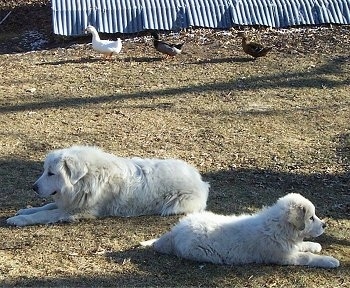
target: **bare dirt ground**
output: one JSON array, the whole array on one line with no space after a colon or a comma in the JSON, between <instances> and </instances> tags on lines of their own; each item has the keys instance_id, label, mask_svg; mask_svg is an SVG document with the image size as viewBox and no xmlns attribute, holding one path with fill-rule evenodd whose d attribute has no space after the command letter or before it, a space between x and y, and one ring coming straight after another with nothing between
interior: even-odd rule
<instances>
[{"instance_id":1,"label":"bare dirt ground","mask_svg":"<svg viewBox=\"0 0 350 288\"><path fill-rule=\"evenodd\" d=\"M242 52L236 29L225 31L197 29L162 36L170 42L186 41L184 53L175 59L166 60L152 48L151 36L134 37L123 35L123 51L111 61L104 60L87 45L91 40L89 35L77 44L71 39L62 43L50 34L50 24L40 30L49 40L45 48L32 53L21 35L36 26L37 20L28 27L17 23L25 15L30 20L33 6L43 12L39 18L47 20L49 9L47 2L32 1L32 6L19 6L17 1L4 1L0 9L0 20L12 9L11 17L0 26L0 180L0 235L2 242L0 249L0 282L2 286L69 287L146 287L202 286L207 287L349 287L350 223L349 169L350 161L349 97L350 30L348 26L297 28L275 30L244 28L251 37L275 48L268 56L254 61ZM196 166L211 185L208 209L223 214L254 212L289 192L301 193L315 204L319 216L327 220L328 230L316 240L324 247L322 253L339 258L341 267L333 270L302 267L281 267L270 265L222 266L187 261L138 247L138 242L159 236L175 224L180 216L164 217L111 218L67 224L19 228L6 226L6 219L22 207L47 203L50 199L38 199L30 188L41 172L43 159L48 151L74 144L92 144L121 156L164 157L180 158Z\"/></svg>"}]
</instances>

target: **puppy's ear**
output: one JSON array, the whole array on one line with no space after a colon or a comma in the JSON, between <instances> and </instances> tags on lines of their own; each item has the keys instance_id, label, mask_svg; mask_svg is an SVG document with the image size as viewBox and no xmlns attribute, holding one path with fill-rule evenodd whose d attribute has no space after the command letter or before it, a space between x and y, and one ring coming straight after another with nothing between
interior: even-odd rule
<instances>
[{"instance_id":1,"label":"puppy's ear","mask_svg":"<svg viewBox=\"0 0 350 288\"><path fill-rule=\"evenodd\" d=\"M304 206L291 205L290 208L288 216L288 222L295 226L297 230L299 230L301 231L305 229L305 216L306 210Z\"/></svg>"},{"instance_id":2,"label":"puppy's ear","mask_svg":"<svg viewBox=\"0 0 350 288\"><path fill-rule=\"evenodd\" d=\"M79 180L87 174L88 170L86 164L78 160L76 157L72 156L66 156L68 157L64 157L64 166L69 177L70 181L72 185L76 184Z\"/></svg>"}]
</instances>

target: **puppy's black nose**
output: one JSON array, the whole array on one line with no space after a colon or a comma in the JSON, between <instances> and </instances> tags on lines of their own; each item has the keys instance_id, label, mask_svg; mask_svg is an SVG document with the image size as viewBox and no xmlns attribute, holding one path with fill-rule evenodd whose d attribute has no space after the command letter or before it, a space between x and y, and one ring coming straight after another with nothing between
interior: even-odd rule
<instances>
[{"instance_id":1,"label":"puppy's black nose","mask_svg":"<svg viewBox=\"0 0 350 288\"><path fill-rule=\"evenodd\" d=\"M35 192L38 192L38 185L36 184L34 184L32 188Z\"/></svg>"},{"instance_id":2,"label":"puppy's black nose","mask_svg":"<svg viewBox=\"0 0 350 288\"><path fill-rule=\"evenodd\" d=\"M327 226L325 222L322 223L322 228L326 228L326 226Z\"/></svg>"}]
</instances>

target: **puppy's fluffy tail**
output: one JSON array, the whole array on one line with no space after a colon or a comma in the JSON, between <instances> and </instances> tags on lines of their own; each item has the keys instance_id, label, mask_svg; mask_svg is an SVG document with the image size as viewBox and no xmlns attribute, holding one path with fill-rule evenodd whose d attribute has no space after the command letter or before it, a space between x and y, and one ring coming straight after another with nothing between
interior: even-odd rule
<instances>
[{"instance_id":1,"label":"puppy's fluffy tail","mask_svg":"<svg viewBox=\"0 0 350 288\"><path fill-rule=\"evenodd\" d=\"M155 242L159 239L157 238L153 239L140 242L140 245L144 247L146 247L153 246L154 242Z\"/></svg>"}]
</instances>

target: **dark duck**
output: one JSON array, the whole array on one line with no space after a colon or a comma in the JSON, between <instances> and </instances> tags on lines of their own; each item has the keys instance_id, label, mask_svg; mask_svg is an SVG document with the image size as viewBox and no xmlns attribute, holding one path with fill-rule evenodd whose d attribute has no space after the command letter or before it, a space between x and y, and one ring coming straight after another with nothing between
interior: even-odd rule
<instances>
[{"instance_id":1,"label":"dark duck","mask_svg":"<svg viewBox=\"0 0 350 288\"><path fill-rule=\"evenodd\" d=\"M151 34L153 37L153 43L156 50L168 56L175 56L179 54L181 54L184 43L180 44L174 44L168 43L161 41L160 40L158 33L153 31Z\"/></svg>"}]
</instances>

